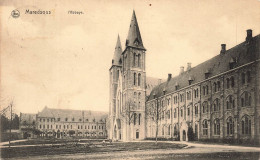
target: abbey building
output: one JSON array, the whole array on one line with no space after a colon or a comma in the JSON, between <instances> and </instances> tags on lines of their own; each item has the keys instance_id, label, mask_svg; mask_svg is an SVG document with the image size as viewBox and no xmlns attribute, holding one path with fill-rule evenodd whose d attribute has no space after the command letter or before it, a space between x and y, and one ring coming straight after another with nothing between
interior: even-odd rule
<instances>
[{"instance_id":1,"label":"abbey building","mask_svg":"<svg viewBox=\"0 0 260 160\"><path fill-rule=\"evenodd\" d=\"M128 141L158 137L177 139L184 141L188 141L192 138L196 140L209 139L231 139L245 141L259 141L260 137L260 72L260 66L259 62L260 50L260 35L252 37L252 30L247 30L245 41L232 48L226 50L226 45L222 43L220 53L216 53L216 56L192 68L189 62L186 71L182 66L178 76L174 77L169 74L167 80L147 90L151 86L147 82L145 65L146 53L141 36L136 17L135 12L133 13L124 51L121 46L120 38L118 37L111 68L109 69L110 77L110 102L108 132L109 138L116 140Z\"/></svg>"}]
</instances>

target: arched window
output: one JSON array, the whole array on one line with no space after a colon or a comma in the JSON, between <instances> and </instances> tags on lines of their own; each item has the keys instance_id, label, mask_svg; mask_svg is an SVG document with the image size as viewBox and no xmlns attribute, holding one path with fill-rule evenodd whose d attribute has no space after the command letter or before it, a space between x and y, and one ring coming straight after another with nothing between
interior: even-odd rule
<instances>
[{"instance_id":1,"label":"arched window","mask_svg":"<svg viewBox=\"0 0 260 160\"><path fill-rule=\"evenodd\" d=\"M208 135L208 125L207 120L204 120L203 123L203 135Z\"/></svg>"},{"instance_id":2,"label":"arched window","mask_svg":"<svg viewBox=\"0 0 260 160\"><path fill-rule=\"evenodd\" d=\"M203 101L202 108L202 112L204 113L208 112L208 102L206 100L204 103Z\"/></svg>"},{"instance_id":3,"label":"arched window","mask_svg":"<svg viewBox=\"0 0 260 160\"><path fill-rule=\"evenodd\" d=\"M136 62L136 53L133 53L133 65L135 68Z\"/></svg>"},{"instance_id":4,"label":"arched window","mask_svg":"<svg viewBox=\"0 0 260 160\"><path fill-rule=\"evenodd\" d=\"M231 87L233 88L235 85L234 77L232 76L230 80L231 80Z\"/></svg>"},{"instance_id":5,"label":"arched window","mask_svg":"<svg viewBox=\"0 0 260 160\"><path fill-rule=\"evenodd\" d=\"M214 101L213 106L213 111L220 111L220 101L217 97Z\"/></svg>"},{"instance_id":6,"label":"arched window","mask_svg":"<svg viewBox=\"0 0 260 160\"><path fill-rule=\"evenodd\" d=\"M137 114L135 112L134 115L134 125L136 125Z\"/></svg>"},{"instance_id":7,"label":"arched window","mask_svg":"<svg viewBox=\"0 0 260 160\"><path fill-rule=\"evenodd\" d=\"M242 134L245 135L251 135L251 121L250 117L245 115L242 119L241 121L242 127L241 125Z\"/></svg>"},{"instance_id":8,"label":"arched window","mask_svg":"<svg viewBox=\"0 0 260 160\"><path fill-rule=\"evenodd\" d=\"M174 124L174 136L177 136L178 134L177 128L177 124Z\"/></svg>"},{"instance_id":9,"label":"arched window","mask_svg":"<svg viewBox=\"0 0 260 160\"><path fill-rule=\"evenodd\" d=\"M227 135L233 135L234 133L234 122L232 118L233 117L229 117L227 120Z\"/></svg>"},{"instance_id":10,"label":"arched window","mask_svg":"<svg viewBox=\"0 0 260 160\"><path fill-rule=\"evenodd\" d=\"M218 89L216 90L220 91L221 87L221 84L219 80L217 83L218 88L217 86Z\"/></svg>"},{"instance_id":11,"label":"arched window","mask_svg":"<svg viewBox=\"0 0 260 160\"><path fill-rule=\"evenodd\" d=\"M246 92L244 92L241 96L241 107L250 106L251 106L251 97L250 93Z\"/></svg>"},{"instance_id":12,"label":"arched window","mask_svg":"<svg viewBox=\"0 0 260 160\"><path fill-rule=\"evenodd\" d=\"M245 73L242 73L242 84L245 84Z\"/></svg>"},{"instance_id":13,"label":"arched window","mask_svg":"<svg viewBox=\"0 0 260 160\"><path fill-rule=\"evenodd\" d=\"M139 53L138 58L138 67L142 66L141 65L141 55Z\"/></svg>"},{"instance_id":14,"label":"arched window","mask_svg":"<svg viewBox=\"0 0 260 160\"><path fill-rule=\"evenodd\" d=\"M141 74L139 72L138 77L138 86L140 86L141 82Z\"/></svg>"},{"instance_id":15,"label":"arched window","mask_svg":"<svg viewBox=\"0 0 260 160\"><path fill-rule=\"evenodd\" d=\"M138 123L140 126L141 122L141 114L139 114Z\"/></svg>"},{"instance_id":16,"label":"arched window","mask_svg":"<svg viewBox=\"0 0 260 160\"><path fill-rule=\"evenodd\" d=\"M226 79L227 83L227 88L231 87L230 86L230 82L229 78Z\"/></svg>"},{"instance_id":17,"label":"arched window","mask_svg":"<svg viewBox=\"0 0 260 160\"><path fill-rule=\"evenodd\" d=\"M220 123L219 119L215 119L214 122L214 135L220 135Z\"/></svg>"},{"instance_id":18,"label":"arched window","mask_svg":"<svg viewBox=\"0 0 260 160\"><path fill-rule=\"evenodd\" d=\"M226 105L227 109L230 109L235 108L235 100L234 99L231 95L227 97L226 101Z\"/></svg>"},{"instance_id":19,"label":"arched window","mask_svg":"<svg viewBox=\"0 0 260 160\"><path fill-rule=\"evenodd\" d=\"M217 85L215 81L213 85L214 91L215 92L217 92Z\"/></svg>"},{"instance_id":20,"label":"arched window","mask_svg":"<svg viewBox=\"0 0 260 160\"><path fill-rule=\"evenodd\" d=\"M136 73L134 73L134 85L136 85Z\"/></svg>"},{"instance_id":21,"label":"arched window","mask_svg":"<svg viewBox=\"0 0 260 160\"><path fill-rule=\"evenodd\" d=\"M250 71L247 71L247 82L248 84L251 80Z\"/></svg>"}]
</instances>

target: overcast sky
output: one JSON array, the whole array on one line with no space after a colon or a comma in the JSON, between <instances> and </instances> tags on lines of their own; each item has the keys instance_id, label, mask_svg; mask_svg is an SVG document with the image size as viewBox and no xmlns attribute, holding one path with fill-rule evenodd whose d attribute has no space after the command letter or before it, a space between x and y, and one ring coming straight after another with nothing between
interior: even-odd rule
<instances>
[{"instance_id":1,"label":"overcast sky","mask_svg":"<svg viewBox=\"0 0 260 160\"><path fill-rule=\"evenodd\" d=\"M108 71L110 67L118 34L120 35L122 46L125 46L125 40L127 36L133 9L135 9L144 45L147 50L146 58L147 76L166 79L169 72L174 76L178 74L180 66L186 66L188 61L194 66L218 54L220 50L220 44L226 43L228 49L244 41L247 29L253 29L253 36L260 34L260 0L186 0L181 1L173 0L144 0L140 1L116 0L109 1L101 0L90 1L86 0L78 1L46 1L25 2L17 1L17 3L6 0L1 2L1 39L0 44L1 52L1 108L6 107L10 101L14 99L15 112L36 113L46 106L53 108L80 109L103 111L108 111L109 105L109 76ZM33 15L25 14L26 9L51 11L52 15ZM17 8L20 12L20 18L13 18L10 13ZM69 10L85 12L83 15L75 15L67 14Z\"/></svg>"}]
</instances>

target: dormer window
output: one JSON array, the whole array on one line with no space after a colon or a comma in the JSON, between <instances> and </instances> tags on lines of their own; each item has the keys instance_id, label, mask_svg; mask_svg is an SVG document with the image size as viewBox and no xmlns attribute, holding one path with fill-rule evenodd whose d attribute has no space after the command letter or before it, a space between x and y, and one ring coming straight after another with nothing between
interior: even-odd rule
<instances>
[{"instance_id":1,"label":"dormer window","mask_svg":"<svg viewBox=\"0 0 260 160\"><path fill-rule=\"evenodd\" d=\"M178 90L179 85L176 81L175 88L175 90Z\"/></svg>"},{"instance_id":2,"label":"dormer window","mask_svg":"<svg viewBox=\"0 0 260 160\"><path fill-rule=\"evenodd\" d=\"M210 74L210 72L208 68L205 72L205 79L208 79Z\"/></svg>"},{"instance_id":3,"label":"dormer window","mask_svg":"<svg viewBox=\"0 0 260 160\"><path fill-rule=\"evenodd\" d=\"M193 81L193 78L190 76L188 80L189 85L191 85Z\"/></svg>"},{"instance_id":4,"label":"dormer window","mask_svg":"<svg viewBox=\"0 0 260 160\"><path fill-rule=\"evenodd\" d=\"M237 61L233 58L232 57L229 63L230 70L231 68L232 70L235 66L236 62Z\"/></svg>"}]
</instances>

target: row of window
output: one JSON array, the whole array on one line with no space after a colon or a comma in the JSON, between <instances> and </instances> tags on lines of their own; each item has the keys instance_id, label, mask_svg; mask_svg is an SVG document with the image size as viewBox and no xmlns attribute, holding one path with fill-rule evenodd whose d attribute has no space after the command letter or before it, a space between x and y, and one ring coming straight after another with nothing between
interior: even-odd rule
<instances>
[{"instance_id":1,"label":"row of window","mask_svg":"<svg viewBox=\"0 0 260 160\"><path fill-rule=\"evenodd\" d=\"M250 106L251 106L251 97L249 93L245 92L241 97L241 107ZM230 95L227 99L226 104L227 109L230 109L235 108L235 102L233 97L231 96ZM220 99L216 98L213 102L212 111L219 111L221 110L221 106ZM209 106L207 101L204 101L202 104L202 113L206 113L209 112ZM194 106L195 114L198 114L198 105L196 105ZM174 112L174 118L178 117L177 116L177 112L175 107ZM187 107L187 115L190 115L190 107ZM183 117L183 111L182 107L180 111L181 117ZM175 97L174 98L175 100Z\"/></svg>"},{"instance_id":2,"label":"row of window","mask_svg":"<svg viewBox=\"0 0 260 160\"><path fill-rule=\"evenodd\" d=\"M56 119L54 118L47 119L49 118L46 119L44 118L39 118L40 123L41 122L46 122L44 121L49 122L55 122ZM67 122L68 120L69 122L69 118L68 118L63 119ZM57 118L57 121L61 121L61 118ZM75 118L71 118L71 121L75 121ZM81 122L83 120L81 118L77 120ZM85 122L88 122L89 120L90 119L85 119ZM94 122L95 122L95 119L91 120ZM101 122L104 120L100 120Z\"/></svg>"},{"instance_id":3,"label":"row of window","mask_svg":"<svg viewBox=\"0 0 260 160\"><path fill-rule=\"evenodd\" d=\"M249 116L244 116L241 120L241 131L242 135L251 135L251 120ZM234 127L235 129L234 121L232 117L229 117L226 122L226 134L232 136L234 133ZM213 131L214 135L220 135L220 121L219 119L215 119L213 123L214 127L213 126ZM206 120L204 120L202 125L203 135L208 135L208 121Z\"/></svg>"},{"instance_id":4,"label":"row of window","mask_svg":"<svg viewBox=\"0 0 260 160\"><path fill-rule=\"evenodd\" d=\"M63 125L63 129L72 129L73 126L71 124L69 128L69 125ZM51 125L46 125L46 129L53 129L53 126ZM62 129L62 125L56 125L56 129ZM45 129L45 125L39 125L40 130L41 129ZM82 125L78 125L78 129L83 129L83 126ZM104 127L105 126L98 126L98 129L102 129L103 131ZM97 129L97 126L91 126L91 129ZM90 129L90 126L85 126L85 129Z\"/></svg>"}]
</instances>

